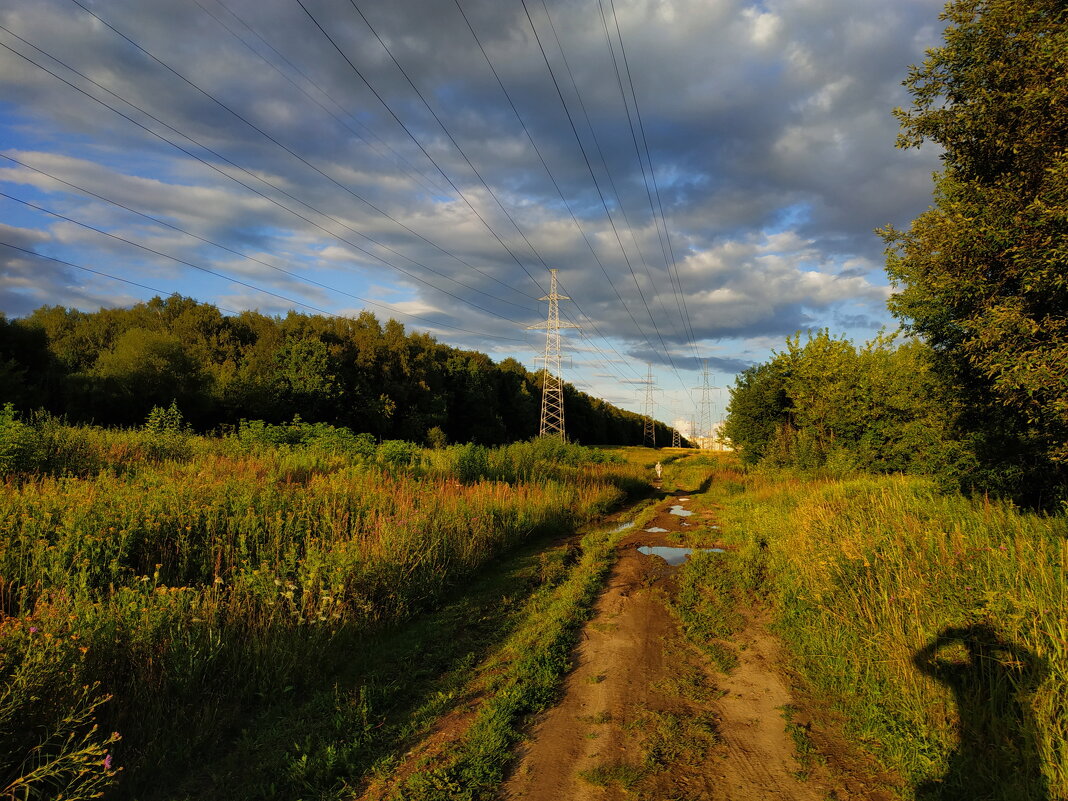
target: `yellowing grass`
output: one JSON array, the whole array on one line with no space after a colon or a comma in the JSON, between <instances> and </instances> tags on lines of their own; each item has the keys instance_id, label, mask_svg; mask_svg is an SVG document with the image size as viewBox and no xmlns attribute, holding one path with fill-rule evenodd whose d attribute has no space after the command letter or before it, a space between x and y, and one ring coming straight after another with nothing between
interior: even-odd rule
<instances>
[{"instance_id":1,"label":"yellowing grass","mask_svg":"<svg viewBox=\"0 0 1068 801\"><path fill-rule=\"evenodd\" d=\"M1068 798L1068 582L1068 520L1022 513L1007 504L940 494L926 480L903 477L874 477L843 481L805 481L784 476L756 475L746 478L746 492L725 498L726 527L740 538L765 542L771 594L780 611L781 631L794 650L801 672L848 713L857 735L922 793L983 787L987 797L1001 799Z\"/></svg>"},{"instance_id":2,"label":"yellowing grass","mask_svg":"<svg viewBox=\"0 0 1068 801\"><path fill-rule=\"evenodd\" d=\"M120 765L147 771L193 759L207 736L240 721L244 710L299 693L304 677L335 669L368 632L433 606L449 590L507 549L538 534L563 533L611 508L640 485L640 470L567 445L528 443L490 451L470 447L430 453L415 448L411 465L382 465L324 450L260 447L241 449L232 442L192 438L184 461L121 461L85 478L10 477L0 494L0 676L8 690L0 695L0 773L21 780L39 763L50 767L35 779L37 792L74 798L112 777ZM96 749L88 766L63 750L87 736ZM85 705L91 703L102 728L93 734ZM124 739L107 741L113 729Z\"/></svg>"}]
</instances>

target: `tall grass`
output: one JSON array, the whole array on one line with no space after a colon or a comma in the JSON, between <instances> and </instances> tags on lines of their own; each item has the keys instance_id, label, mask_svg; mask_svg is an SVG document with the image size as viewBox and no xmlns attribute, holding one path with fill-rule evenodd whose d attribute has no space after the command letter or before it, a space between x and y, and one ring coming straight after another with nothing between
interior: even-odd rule
<instances>
[{"instance_id":1,"label":"tall grass","mask_svg":"<svg viewBox=\"0 0 1068 801\"><path fill-rule=\"evenodd\" d=\"M80 458L57 468L56 447L37 447L33 471L10 472L0 495L0 706L0 796L89 798L125 767L141 777L187 763L250 710L298 696L307 677L335 669L368 633L431 607L449 590L503 551L534 535L567 531L617 504L641 483L636 469L613 463L599 452L553 443L526 443L490 451L425 451L412 445L354 449L344 437L312 445L275 445L246 437L204 438L173 428L166 431L109 432L64 427L38 428L38 444L61 441ZM124 783L136 790L136 774Z\"/></svg>"},{"instance_id":2,"label":"tall grass","mask_svg":"<svg viewBox=\"0 0 1068 801\"><path fill-rule=\"evenodd\" d=\"M784 474L723 475L720 481L725 527L740 539L766 547L768 590L779 615L779 629L795 655L799 671L849 717L854 733L889 765L904 775L915 798L1068 799L1068 528L1068 519L1021 513L1010 504L941 494L927 480L905 477L861 477L850 480L803 480Z\"/></svg>"}]
</instances>

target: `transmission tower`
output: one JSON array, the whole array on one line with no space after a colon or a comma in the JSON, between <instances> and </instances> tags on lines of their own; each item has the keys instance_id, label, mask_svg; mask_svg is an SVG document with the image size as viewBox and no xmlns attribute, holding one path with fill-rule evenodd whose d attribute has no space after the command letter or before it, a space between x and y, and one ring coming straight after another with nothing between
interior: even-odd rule
<instances>
[{"instance_id":1,"label":"transmission tower","mask_svg":"<svg viewBox=\"0 0 1068 801\"><path fill-rule=\"evenodd\" d=\"M710 373L706 359L703 366L701 386L691 388L695 390L699 390L701 394L698 404L698 428L694 431L694 435L698 440L698 447L705 448L712 447L712 414L713 400L712 391L717 388L710 384Z\"/></svg>"},{"instance_id":2,"label":"transmission tower","mask_svg":"<svg viewBox=\"0 0 1068 801\"><path fill-rule=\"evenodd\" d=\"M677 428L673 428L672 435L672 448L681 448L681 435Z\"/></svg>"},{"instance_id":3,"label":"transmission tower","mask_svg":"<svg viewBox=\"0 0 1068 801\"><path fill-rule=\"evenodd\" d=\"M655 422L653 417L655 406L654 396L653 394L656 390L653 379L651 362L648 366L647 378L645 382L645 394L643 402L644 427L643 438L643 444L648 447L656 448L655 439Z\"/></svg>"},{"instance_id":4,"label":"transmission tower","mask_svg":"<svg viewBox=\"0 0 1068 801\"><path fill-rule=\"evenodd\" d=\"M539 435L565 438L564 415L563 382L561 376L561 328L579 328L579 326L569 322L560 323L558 301L571 299L557 293L557 269L550 269L551 278L549 294L539 299L549 302L548 319L543 323L527 326L527 330L546 329L546 342L543 358L543 389Z\"/></svg>"}]
</instances>

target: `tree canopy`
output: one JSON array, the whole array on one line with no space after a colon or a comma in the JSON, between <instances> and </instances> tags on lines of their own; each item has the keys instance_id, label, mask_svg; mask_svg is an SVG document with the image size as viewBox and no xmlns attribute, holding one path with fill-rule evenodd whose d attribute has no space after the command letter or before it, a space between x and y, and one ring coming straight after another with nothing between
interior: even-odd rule
<instances>
[{"instance_id":1,"label":"tree canopy","mask_svg":"<svg viewBox=\"0 0 1068 801\"><path fill-rule=\"evenodd\" d=\"M800 334L786 340L786 350L741 374L731 392L731 401L724 432L745 461L812 468L828 466L844 470L906 471L936 474L947 479L959 478L965 466L959 447L949 435L949 424L955 405L932 370L930 349L915 339L897 343L893 337L880 336L859 348L849 341L821 330L802 341Z\"/></svg>"},{"instance_id":2,"label":"tree canopy","mask_svg":"<svg viewBox=\"0 0 1068 801\"><path fill-rule=\"evenodd\" d=\"M9 321L0 316L0 404L10 401L24 409L40 406L74 420L112 425L140 425L153 406L166 407L174 400L186 418L202 430L252 419L281 424L299 415L304 421L340 425L384 439L501 444L537 435L542 379L511 358L496 364L484 353L453 348L391 320L383 324L367 311L352 319L290 313L284 317L270 317L251 311L227 318L216 307L176 295L125 308L88 313L60 307L42 307L25 318ZM642 441L643 418L565 385L568 437L589 444L634 444ZM658 440L671 442L670 430L658 423Z\"/></svg>"},{"instance_id":3,"label":"tree canopy","mask_svg":"<svg viewBox=\"0 0 1068 801\"><path fill-rule=\"evenodd\" d=\"M910 108L895 111L901 123L900 147L917 147L930 140L942 148L943 169L935 178L934 204L904 231L885 228L889 274L897 292L890 300L891 311L934 348L939 372L964 402L956 424L992 475L1012 471L1018 487L1046 491L1068 480L1068 8L1061 0L951 0L943 15L946 25L943 45L929 51L923 64L912 69L905 84L914 98Z\"/></svg>"}]
</instances>

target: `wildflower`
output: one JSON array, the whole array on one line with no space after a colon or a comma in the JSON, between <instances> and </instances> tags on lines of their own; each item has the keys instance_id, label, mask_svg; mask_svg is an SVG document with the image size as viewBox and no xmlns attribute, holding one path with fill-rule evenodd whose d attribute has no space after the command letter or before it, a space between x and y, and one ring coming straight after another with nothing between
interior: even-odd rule
<instances>
[{"instance_id":1,"label":"wildflower","mask_svg":"<svg viewBox=\"0 0 1068 801\"><path fill-rule=\"evenodd\" d=\"M36 633L38 630L36 626L31 626L29 629L29 633L32 634Z\"/></svg>"},{"instance_id":2,"label":"wildflower","mask_svg":"<svg viewBox=\"0 0 1068 801\"><path fill-rule=\"evenodd\" d=\"M112 770L112 755L109 753L107 753L103 761L103 766L105 770Z\"/></svg>"}]
</instances>

